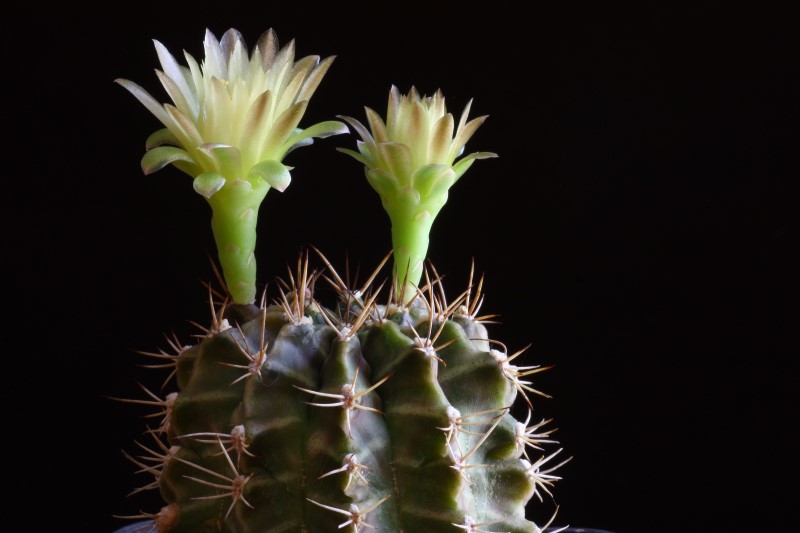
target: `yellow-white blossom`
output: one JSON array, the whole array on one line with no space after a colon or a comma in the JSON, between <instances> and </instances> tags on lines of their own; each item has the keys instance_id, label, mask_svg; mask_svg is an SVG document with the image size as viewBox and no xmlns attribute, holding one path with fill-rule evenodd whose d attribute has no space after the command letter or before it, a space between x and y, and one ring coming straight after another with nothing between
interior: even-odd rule
<instances>
[{"instance_id":1,"label":"yellow-white blossom","mask_svg":"<svg viewBox=\"0 0 800 533\"><path fill-rule=\"evenodd\" d=\"M322 122L303 129L298 127L311 97L333 61L333 57L308 56L296 61L294 41L280 49L272 29L264 33L250 54L239 31L230 28L219 41L210 31L206 31L204 42L205 57L200 65L189 53L183 53L187 65L182 65L160 42L154 41L161 68L156 74L172 102L162 104L136 83L121 79L117 81L134 95L164 126L148 138L141 166L147 175L171 163L194 178L194 189L208 200L213 212L212 225L228 289L236 303L249 303L255 299L255 231L258 207L271 187L283 191L291 181L289 170L281 161L292 149L312 143L313 138L348 132L347 127L339 121Z\"/></svg>"},{"instance_id":2,"label":"yellow-white blossom","mask_svg":"<svg viewBox=\"0 0 800 533\"><path fill-rule=\"evenodd\" d=\"M206 32L204 43L205 57L201 64L184 51L187 66L180 65L174 56L158 41L154 41L161 67L155 72L173 103L161 104L139 85L127 80L117 80L148 108L166 127L152 134L147 142L147 152L142 162L143 170L149 174L171 163L195 178L206 171L216 173L227 181L248 178L252 173L262 177L273 187L283 191L289 182L288 172L267 161L279 163L291 149L311 142L312 138L347 132L346 126L336 121L323 122L302 130L298 126L310 99L334 59L330 57L320 61L320 56L308 56L296 61L294 41L279 49L275 31L265 31L250 55L239 31L230 28L219 41L210 31ZM208 197L217 191L200 186L201 192Z\"/></svg>"},{"instance_id":3,"label":"yellow-white blossom","mask_svg":"<svg viewBox=\"0 0 800 533\"><path fill-rule=\"evenodd\" d=\"M439 90L431 97L421 96L414 87L407 95L401 95L396 87L391 87L385 122L373 109L365 108L369 129L356 119L344 117L363 139L357 143L358 151L340 149L364 164L367 179L379 195L391 219L393 243L398 291L405 279L406 297L412 297L421 277L429 240L429 232L434 219L446 202L450 188L476 160L497 156L489 152L475 152L460 158L467 142L487 117L483 116L468 121L471 100L466 106L456 127L453 115L446 110L444 97Z\"/></svg>"}]
</instances>

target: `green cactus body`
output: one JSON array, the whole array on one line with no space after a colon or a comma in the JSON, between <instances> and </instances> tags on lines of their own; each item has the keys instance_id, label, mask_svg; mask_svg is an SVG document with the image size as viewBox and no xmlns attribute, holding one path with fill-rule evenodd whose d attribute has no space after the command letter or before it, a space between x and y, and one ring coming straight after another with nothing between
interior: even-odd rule
<instances>
[{"instance_id":1,"label":"green cactus body","mask_svg":"<svg viewBox=\"0 0 800 533\"><path fill-rule=\"evenodd\" d=\"M455 313L419 294L411 306L377 305L342 289L347 298L334 313L292 292L279 306L236 306L220 311L201 343L181 349L174 358L179 392L165 400L166 417L155 434L165 451L158 468L150 468L168 505L155 517L158 532L316 532L361 531L371 525L384 532L477 531L491 523L489 531L536 532L541 530L524 516L525 503L556 479L521 458L526 451L525 426L509 414L521 383L498 351L492 350L485 327L461 305ZM537 442L551 442L544 431Z\"/></svg>"}]
</instances>

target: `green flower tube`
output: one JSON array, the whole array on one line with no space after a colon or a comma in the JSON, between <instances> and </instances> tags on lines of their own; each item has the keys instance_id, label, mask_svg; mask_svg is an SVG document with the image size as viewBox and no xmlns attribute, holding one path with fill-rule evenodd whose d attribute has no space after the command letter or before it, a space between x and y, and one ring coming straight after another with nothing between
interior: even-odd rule
<instances>
[{"instance_id":1,"label":"green flower tube","mask_svg":"<svg viewBox=\"0 0 800 533\"><path fill-rule=\"evenodd\" d=\"M327 121L302 129L298 127L310 99L334 58L330 57L320 61L319 56L307 56L295 62L294 41L280 49L273 30L266 31L250 55L240 33L232 28L219 40L208 30L204 42L205 59L200 65L189 53L184 53L187 66L180 65L164 46L156 40L155 45L162 69L155 72L173 103L161 104L139 85L124 79L116 80L134 95L165 127L148 138L141 166L147 175L171 164L194 178L194 190L207 199L212 209L212 226L227 287L235 304L254 303L256 293L255 232L259 206L271 187L283 192L291 182L290 169L281 162L288 152L297 147L310 144L314 139L347 132L347 127L339 121Z\"/></svg>"},{"instance_id":2,"label":"green flower tube","mask_svg":"<svg viewBox=\"0 0 800 533\"><path fill-rule=\"evenodd\" d=\"M367 180L379 195L391 221L395 268L395 286L397 295L404 294L404 304L414 298L421 279L429 242L429 235L433 222L447 200L449 189L477 159L496 157L492 152L476 152L460 158L467 142L487 117L483 116L467 121L471 103L467 104L456 128L453 115L446 111L444 97L439 90L431 97L421 97L413 86L408 95L401 95L395 86L391 87L385 122L373 109L366 108L369 130L356 119L344 117L361 136L357 151L340 149L364 164Z\"/></svg>"}]
</instances>

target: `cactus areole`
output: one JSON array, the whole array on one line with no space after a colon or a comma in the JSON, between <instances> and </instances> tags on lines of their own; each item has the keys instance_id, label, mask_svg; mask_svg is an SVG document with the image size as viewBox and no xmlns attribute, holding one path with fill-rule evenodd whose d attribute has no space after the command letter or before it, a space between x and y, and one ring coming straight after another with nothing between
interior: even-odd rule
<instances>
[{"instance_id":1,"label":"cactus areole","mask_svg":"<svg viewBox=\"0 0 800 533\"><path fill-rule=\"evenodd\" d=\"M270 305L265 296L257 306L254 259L258 207L271 187L282 191L290 184L289 168L281 162L289 151L319 137L348 132L343 123L334 120L299 129L305 106L332 61L310 56L294 62L294 44L279 49L274 32L267 31L249 55L240 33L229 29L220 41L207 31L204 60L200 65L187 53L184 67L157 41L156 47L163 71L156 71L173 104L160 104L134 82L118 80L166 126L149 137L142 166L147 174L170 164L193 177L194 190L204 196L212 208L212 227L224 276L225 291L209 291L212 319L191 346L169 336L169 350L141 353L157 361L147 366L168 372L161 393L143 387L144 399L121 400L151 406L156 410L134 453L124 453L148 480L132 493L157 489L165 501L163 508L128 517L146 519L141 529L160 533L377 531L413 533L446 531L538 533L545 529L526 518L525 509L531 497L544 502L558 476L553 472L564 463L547 419L532 419L534 398L546 395L533 386L533 376L549 367L520 364L518 352L487 336L488 315L481 316L483 278L475 282L472 269L467 289L449 301L440 276L425 267L429 231L452 186L475 160L495 155L482 151L458 158L485 116L468 121L469 104L456 125L440 92L429 98L391 88L386 120L367 108L368 128L354 118L344 118L360 135L356 150L340 149L364 164L368 182L379 195L391 219L395 266L387 283L381 278L386 258L363 284L344 279L319 251L319 270L311 270L308 253L300 258ZM317 282L324 280L334 289L334 304L328 307L317 301ZM520 397L525 420L516 419L511 408Z\"/></svg>"}]
</instances>

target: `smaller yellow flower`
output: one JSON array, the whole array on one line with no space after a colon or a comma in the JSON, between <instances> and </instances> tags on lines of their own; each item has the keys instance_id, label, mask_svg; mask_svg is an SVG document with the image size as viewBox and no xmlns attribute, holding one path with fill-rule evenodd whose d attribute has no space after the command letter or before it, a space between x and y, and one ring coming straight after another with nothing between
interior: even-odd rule
<instances>
[{"instance_id":1,"label":"smaller yellow flower","mask_svg":"<svg viewBox=\"0 0 800 533\"><path fill-rule=\"evenodd\" d=\"M477 159L496 157L492 152L475 152L458 159L462 155L465 145L487 117L483 116L467 121L472 101L466 105L456 128L453 115L446 110L444 97L439 90L431 97L421 97L413 86L408 95L401 95L393 85L390 90L386 121L370 108L365 109L371 132L357 119L343 117L359 134L362 140L357 143L358 151L340 149L364 164L367 179L379 195L391 219L397 291L405 291L407 300L413 296L421 278L429 241L429 232L436 216L447 201L449 189Z\"/></svg>"}]
</instances>

